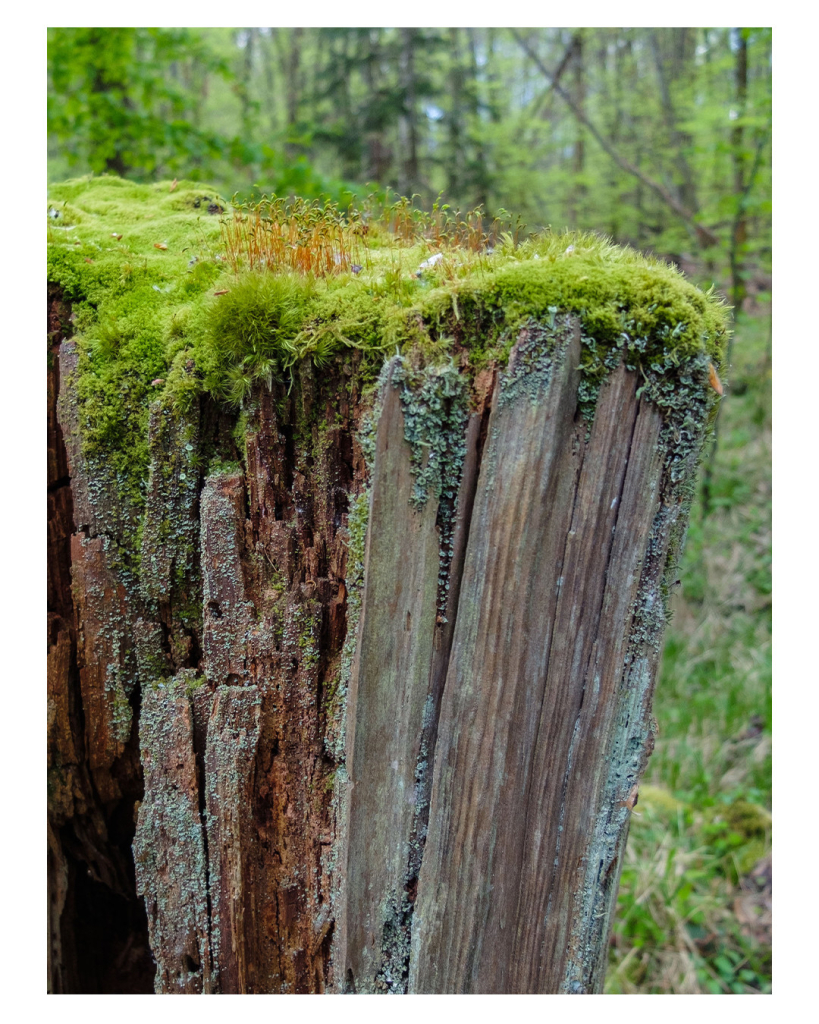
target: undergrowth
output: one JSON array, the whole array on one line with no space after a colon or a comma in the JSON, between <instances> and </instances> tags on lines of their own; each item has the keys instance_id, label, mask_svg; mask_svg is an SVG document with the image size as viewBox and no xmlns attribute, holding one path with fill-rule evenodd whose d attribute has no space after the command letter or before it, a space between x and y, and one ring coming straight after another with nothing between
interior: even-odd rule
<instances>
[{"instance_id":1,"label":"undergrowth","mask_svg":"<svg viewBox=\"0 0 819 1024\"><path fill-rule=\"evenodd\" d=\"M714 464L711 513L703 517L701 500L695 503L666 642L655 702L659 733L632 822L624 864L606 990L610 992L721 993L767 992L771 990L770 908L771 793L771 557L770 375L769 318L743 317L737 330L728 397L721 410L720 441Z\"/></svg>"}]
</instances>

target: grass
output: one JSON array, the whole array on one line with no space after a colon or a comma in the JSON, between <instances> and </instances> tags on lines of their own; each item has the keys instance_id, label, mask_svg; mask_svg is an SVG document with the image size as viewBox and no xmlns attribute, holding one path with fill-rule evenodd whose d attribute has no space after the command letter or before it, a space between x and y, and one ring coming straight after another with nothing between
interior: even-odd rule
<instances>
[{"instance_id":1,"label":"grass","mask_svg":"<svg viewBox=\"0 0 819 1024\"><path fill-rule=\"evenodd\" d=\"M719 443L712 465L711 510L704 516L701 497L692 509L691 526L682 562L655 700L659 737L641 790L625 856L606 987L612 993L754 993L771 991L770 923L765 918L771 891L764 883L771 847L771 603L770 318L744 316L737 325L730 386L720 414Z\"/></svg>"}]
</instances>

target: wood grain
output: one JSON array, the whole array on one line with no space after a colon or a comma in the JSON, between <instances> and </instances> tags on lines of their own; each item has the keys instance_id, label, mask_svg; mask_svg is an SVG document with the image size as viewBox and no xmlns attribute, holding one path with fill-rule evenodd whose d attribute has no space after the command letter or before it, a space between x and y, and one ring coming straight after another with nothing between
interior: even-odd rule
<instances>
[{"instance_id":1,"label":"wood grain","mask_svg":"<svg viewBox=\"0 0 819 1024\"><path fill-rule=\"evenodd\" d=\"M451 659L442 703L429 829L412 929L411 991L476 993L588 991L591 979L577 975L577 962L591 963L601 950L588 948L590 929L577 920L592 909L586 895L612 866L600 862L601 842L594 843L596 820L610 794L608 764L635 598L656 508L662 463L656 448L661 418L637 399L635 376L620 367L602 390L590 436L575 411L580 337L576 330L547 378L503 400L503 377L496 388L473 514ZM513 353L508 374L532 343L524 333Z\"/></svg>"},{"instance_id":2,"label":"wood grain","mask_svg":"<svg viewBox=\"0 0 819 1024\"><path fill-rule=\"evenodd\" d=\"M346 876L345 975L353 977L356 992L373 991L381 965L385 924L401 914L416 798L415 775L433 652L439 555L436 525L437 501L430 498L419 512L409 504L413 491L410 447L404 439L404 419L398 390L387 383L378 427L365 558L365 582L358 644L348 700L349 740L347 763L352 784Z\"/></svg>"}]
</instances>

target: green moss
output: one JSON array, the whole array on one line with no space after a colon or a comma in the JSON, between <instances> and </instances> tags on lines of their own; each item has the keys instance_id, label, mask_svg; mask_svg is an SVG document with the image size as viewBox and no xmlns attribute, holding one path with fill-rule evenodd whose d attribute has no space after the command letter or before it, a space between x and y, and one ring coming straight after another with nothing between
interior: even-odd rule
<instances>
[{"instance_id":1,"label":"green moss","mask_svg":"<svg viewBox=\"0 0 819 1024\"><path fill-rule=\"evenodd\" d=\"M228 292L207 308L204 317L204 332L197 353L204 389L237 406L248 397L254 384L264 382L269 388L273 379L282 380L296 338L306 317L314 286L310 280L290 274L284 275L257 273L246 275L234 283Z\"/></svg>"},{"instance_id":2,"label":"green moss","mask_svg":"<svg viewBox=\"0 0 819 1024\"><path fill-rule=\"evenodd\" d=\"M746 839L757 837L764 837L771 827L771 814L763 808L746 800L738 799L733 802L723 813L724 818L730 829Z\"/></svg>"},{"instance_id":3,"label":"green moss","mask_svg":"<svg viewBox=\"0 0 819 1024\"><path fill-rule=\"evenodd\" d=\"M48 281L58 285L72 306L79 358L76 389L83 450L91 468L111 482L134 523L134 544L123 555L123 566L132 570L144 508L150 458L148 422L152 401L185 411L204 393L230 406L245 406L255 383L292 382L307 360L319 368L353 348L361 352L355 368L362 390L375 384L386 358L400 352L408 374L448 366L466 379L487 364L504 365L521 328L535 323L555 330L557 316L576 315L583 331L579 409L590 423L600 385L621 358L644 378L644 395L663 410L672 457L681 478L717 395L708 388L708 363L720 364L726 337L727 310L718 300L699 291L669 266L589 234L549 234L479 253L449 245L435 265L422 267L431 252L423 242L402 243L379 228L367 236L361 272L314 278L264 270L234 274L219 223L232 213L213 188L189 182L140 185L105 176L52 185L48 201ZM418 493L439 489L448 456L432 444L429 460L415 466ZM409 432L429 421L432 397L420 386L402 390ZM448 429L430 435L449 451ZM417 422L411 411L418 402L427 409Z\"/></svg>"},{"instance_id":4,"label":"green moss","mask_svg":"<svg viewBox=\"0 0 819 1024\"><path fill-rule=\"evenodd\" d=\"M104 465L106 475L114 479L122 501L138 520L143 509L149 461L148 412L151 401L159 395L171 373L174 354L168 343L177 342L191 313L191 303L201 302L212 281L222 273L222 261L218 259L219 219L207 214L203 198L217 196L215 190L182 181L172 193L169 184L137 185L113 177L79 179L51 187L48 206L61 216L48 218L48 281L58 285L72 306L79 361L76 389L84 453L91 468ZM181 364L174 378L190 383ZM131 553L123 551L123 562L132 562Z\"/></svg>"},{"instance_id":5,"label":"green moss","mask_svg":"<svg viewBox=\"0 0 819 1024\"><path fill-rule=\"evenodd\" d=\"M318 625L314 616L310 615L302 606L296 606L293 615L297 631L297 643L301 653L301 663L307 670L318 664L320 654L318 644Z\"/></svg>"},{"instance_id":6,"label":"green moss","mask_svg":"<svg viewBox=\"0 0 819 1024\"><path fill-rule=\"evenodd\" d=\"M196 677L188 679L185 684L185 692L188 697L192 697L193 693L207 683L205 676L196 676Z\"/></svg>"},{"instance_id":7,"label":"green moss","mask_svg":"<svg viewBox=\"0 0 819 1024\"><path fill-rule=\"evenodd\" d=\"M222 248L219 218L205 209L226 206L213 189L192 183L140 185L106 177L80 179L51 187L48 206L62 217L49 217L49 276L73 303L98 403L89 413L100 443L121 441L122 417L104 415L129 368L140 383L130 400L135 405L149 393L151 377L169 378L175 360L186 350L196 358L198 388L239 404L253 381L281 375L308 354L319 366L342 348L360 348L369 358L361 370L376 374L385 353L414 348L430 353L468 348L474 366L507 354L516 328L531 318L548 319L558 309L578 314L588 341L583 368L588 377L606 376L605 352L625 345L637 364L674 352L677 362L700 353L719 363L727 325L725 307L699 291L670 266L589 234L542 235L516 247L508 243L490 255L449 248L435 266L419 269L429 253L423 245L404 246L378 231L367 252L366 268L357 275L347 273L317 281L287 273L232 274Z\"/></svg>"}]
</instances>

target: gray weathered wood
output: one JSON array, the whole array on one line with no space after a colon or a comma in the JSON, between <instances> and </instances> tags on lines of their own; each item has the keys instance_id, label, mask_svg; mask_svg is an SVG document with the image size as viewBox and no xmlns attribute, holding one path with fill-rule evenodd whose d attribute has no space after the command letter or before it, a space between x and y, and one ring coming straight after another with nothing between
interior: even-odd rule
<instances>
[{"instance_id":1,"label":"gray weathered wood","mask_svg":"<svg viewBox=\"0 0 819 1024\"><path fill-rule=\"evenodd\" d=\"M378 427L365 560L365 587L356 655L348 699L348 717L351 721L347 759L352 784L346 873L345 972L352 974L357 991L373 991L382 962L385 925L401 916L416 794L415 773L433 652L439 555L436 525L437 502L429 499L419 512L410 505L413 486L409 446L404 439L404 419L398 391L387 383Z\"/></svg>"},{"instance_id":2,"label":"gray weathered wood","mask_svg":"<svg viewBox=\"0 0 819 1024\"><path fill-rule=\"evenodd\" d=\"M580 339L575 331L562 357L559 350L551 374L541 374L537 387L504 393L503 377L496 389L473 515L453 647L441 711L429 831L412 925L411 992L534 992L587 991L599 984L589 971L601 958L606 937L588 918L601 912L594 895L601 886L614 898L629 789L643 765L613 773L621 785L622 814L607 825L614 836L599 835L597 826L612 797L613 766L607 759L617 732L616 715L643 558L649 544L662 468L656 445L661 423L657 412L636 399L636 377L621 367L603 389L589 439L575 409ZM509 375L532 342L524 336L513 355Z\"/></svg>"}]
</instances>

